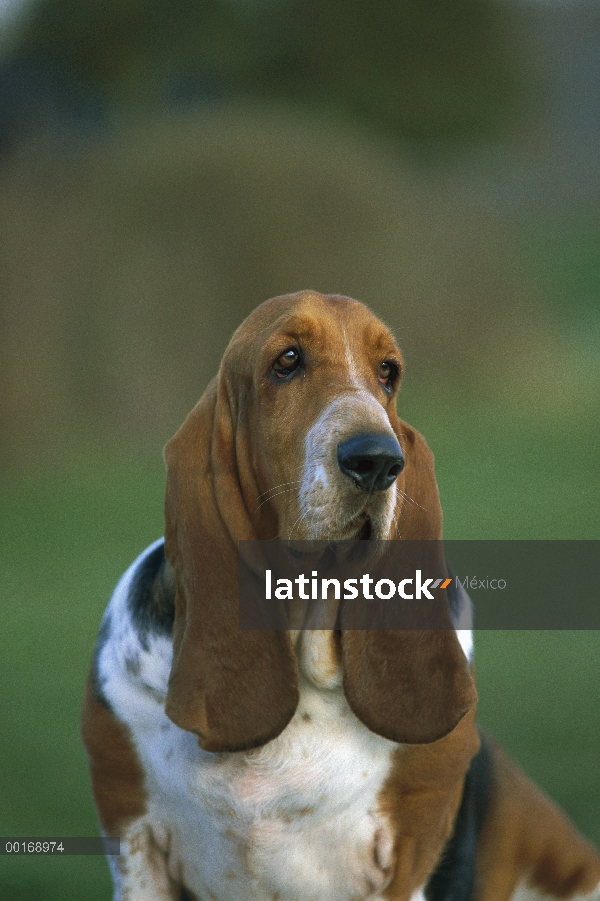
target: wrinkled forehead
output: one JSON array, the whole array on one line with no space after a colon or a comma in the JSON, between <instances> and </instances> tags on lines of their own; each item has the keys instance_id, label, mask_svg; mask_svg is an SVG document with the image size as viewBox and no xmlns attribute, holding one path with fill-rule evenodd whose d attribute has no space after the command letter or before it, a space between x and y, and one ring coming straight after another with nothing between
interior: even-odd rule
<instances>
[{"instance_id":1,"label":"wrinkled forehead","mask_svg":"<svg viewBox=\"0 0 600 901\"><path fill-rule=\"evenodd\" d=\"M336 295L322 295L315 292L303 292L299 294L275 298L259 306L242 324L231 341L226 356L264 355L282 350L286 341L299 343L303 348L311 350L332 361L343 360L351 353L355 361L380 355L394 354L399 357L399 351L389 330L364 304L347 297Z\"/></svg>"}]
</instances>

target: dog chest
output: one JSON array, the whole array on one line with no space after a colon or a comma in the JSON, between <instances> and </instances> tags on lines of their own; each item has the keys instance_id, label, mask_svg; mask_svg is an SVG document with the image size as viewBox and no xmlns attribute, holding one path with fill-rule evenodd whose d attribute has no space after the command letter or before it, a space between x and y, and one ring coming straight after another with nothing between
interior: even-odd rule
<instances>
[{"instance_id":1,"label":"dog chest","mask_svg":"<svg viewBox=\"0 0 600 901\"><path fill-rule=\"evenodd\" d=\"M392 873L393 839L390 826L378 809L378 796L387 777L396 745L369 732L352 714L341 691L320 691L304 682L299 707L291 723L277 739L250 753L210 754L199 749L196 737L164 722L141 752L147 759L150 821L159 839L162 835L170 857L170 866L201 899L251 899L296 898L301 901L326 897L340 900L365 898L384 888Z\"/></svg>"}]
</instances>

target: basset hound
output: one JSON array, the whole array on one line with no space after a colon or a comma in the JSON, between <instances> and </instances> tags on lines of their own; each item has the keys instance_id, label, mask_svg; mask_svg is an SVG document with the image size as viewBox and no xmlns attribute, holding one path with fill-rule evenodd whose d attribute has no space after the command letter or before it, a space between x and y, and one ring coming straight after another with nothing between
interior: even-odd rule
<instances>
[{"instance_id":1,"label":"basset hound","mask_svg":"<svg viewBox=\"0 0 600 901\"><path fill-rule=\"evenodd\" d=\"M421 435L396 416L396 396L403 360L390 332L364 305L346 297L304 292L263 302L238 329L225 352L218 375L166 448L166 535L143 552L118 583L102 623L84 699L82 734L89 758L93 791L104 834L121 838L121 856L109 858L117 901L425 901L532 901L545 899L600 900L600 857L567 819L474 724L477 694L473 682L471 632L459 627L435 631L245 630L239 628L237 547L242 539L440 539L443 524L431 453Z\"/></svg>"}]
</instances>

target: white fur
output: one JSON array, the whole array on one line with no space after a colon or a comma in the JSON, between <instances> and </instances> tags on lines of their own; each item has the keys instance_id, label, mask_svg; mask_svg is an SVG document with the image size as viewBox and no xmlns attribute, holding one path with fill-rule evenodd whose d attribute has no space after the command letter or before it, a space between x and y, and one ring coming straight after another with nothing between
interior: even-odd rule
<instances>
[{"instance_id":1,"label":"white fur","mask_svg":"<svg viewBox=\"0 0 600 901\"><path fill-rule=\"evenodd\" d=\"M458 640L468 662L471 663L473 655L474 646L473 644L472 631L464 629L457 629L456 632Z\"/></svg>"},{"instance_id":2,"label":"white fur","mask_svg":"<svg viewBox=\"0 0 600 901\"><path fill-rule=\"evenodd\" d=\"M414 893L411 898L410 901L426 901L423 888L421 888Z\"/></svg>"},{"instance_id":3,"label":"white fur","mask_svg":"<svg viewBox=\"0 0 600 901\"><path fill-rule=\"evenodd\" d=\"M309 540L354 538L360 527L363 515L368 514L372 524L373 538L385 539L389 537L396 504L397 491L395 482L387 491L379 491L369 495L353 483L340 469L337 459L337 446L355 432L359 424L361 431L395 436L383 407L369 391L358 389L338 395L319 416L306 435L303 474L299 495L300 517L293 534L294 539L304 538Z\"/></svg>"},{"instance_id":4,"label":"white fur","mask_svg":"<svg viewBox=\"0 0 600 901\"><path fill-rule=\"evenodd\" d=\"M343 329L346 363L351 383L356 390L361 388L358 371L355 360L352 354L350 346L345 329Z\"/></svg>"},{"instance_id":5,"label":"white fur","mask_svg":"<svg viewBox=\"0 0 600 901\"><path fill-rule=\"evenodd\" d=\"M473 605L469 596L462 584L458 581L458 590L461 597L461 611L459 621L455 623L457 636L462 649L469 663L473 662L472 661L474 649L473 640Z\"/></svg>"}]
</instances>

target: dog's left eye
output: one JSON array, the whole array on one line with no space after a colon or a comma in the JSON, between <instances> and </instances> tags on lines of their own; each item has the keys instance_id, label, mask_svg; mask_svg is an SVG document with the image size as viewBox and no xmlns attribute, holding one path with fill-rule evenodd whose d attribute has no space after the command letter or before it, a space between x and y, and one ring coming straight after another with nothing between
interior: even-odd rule
<instances>
[{"instance_id":1,"label":"dog's left eye","mask_svg":"<svg viewBox=\"0 0 600 901\"><path fill-rule=\"evenodd\" d=\"M284 379L293 373L300 365L301 359L300 354L297 348L289 348L280 355L275 361L272 367L277 378Z\"/></svg>"},{"instance_id":2,"label":"dog's left eye","mask_svg":"<svg viewBox=\"0 0 600 901\"><path fill-rule=\"evenodd\" d=\"M379 365L378 374L378 380L387 390L391 390L399 372L399 367L394 361L386 360Z\"/></svg>"}]
</instances>

